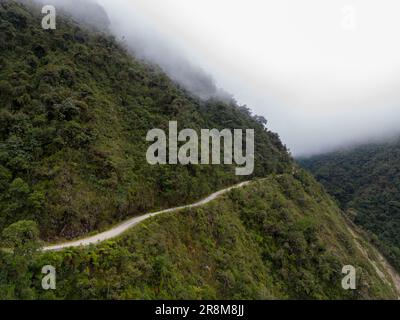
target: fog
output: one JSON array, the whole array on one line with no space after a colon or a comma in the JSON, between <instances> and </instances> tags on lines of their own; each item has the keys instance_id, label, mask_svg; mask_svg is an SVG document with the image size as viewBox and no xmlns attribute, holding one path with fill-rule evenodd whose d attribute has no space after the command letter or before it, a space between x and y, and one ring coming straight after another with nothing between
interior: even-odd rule
<instances>
[{"instance_id":1,"label":"fog","mask_svg":"<svg viewBox=\"0 0 400 320\"><path fill-rule=\"evenodd\" d=\"M159 64L173 79L204 99L217 95L226 95L219 88L231 93L239 103L248 105L254 112L267 118L269 128L277 132L294 155L305 155L327 151L338 147L399 134L400 104L400 44L396 37L400 26L400 3L395 0L212 0L91 0L102 6L109 17L103 21L117 37L135 51L136 55ZM74 4L83 2L76 0L56 0L69 3L71 9L77 9ZM96 16L96 10L88 10L88 20Z\"/></svg>"},{"instance_id":2,"label":"fog","mask_svg":"<svg viewBox=\"0 0 400 320\"><path fill-rule=\"evenodd\" d=\"M101 5L97 4L95 0L80 0L82 1L74 0L36 0L34 1L42 5L53 5L57 9L58 13L66 14L70 16L78 22L83 22L90 27L93 27L102 31L108 31L110 26L110 22L107 13ZM32 0L18 0L22 2L28 3Z\"/></svg>"}]
</instances>

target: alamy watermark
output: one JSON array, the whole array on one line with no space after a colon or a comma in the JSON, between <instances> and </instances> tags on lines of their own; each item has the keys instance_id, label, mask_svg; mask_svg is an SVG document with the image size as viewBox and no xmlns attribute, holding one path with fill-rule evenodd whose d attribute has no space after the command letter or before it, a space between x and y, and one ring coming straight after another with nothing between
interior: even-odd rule
<instances>
[{"instance_id":1,"label":"alamy watermark","mask_svg":"<svg viewBox=\"0 0 400 320\"><path fill-rule=\"evenodd\" d=\"M342 271L343 274L345 274L345 276L342 280L342 288L345 290L355 290L356 288L356 270L354 266L350 265L345 265L347 266L343 266Z\"/></svg>"},{"instance_id":2,"label":"alamy watermark","mask_svg":"<svg viewBox=\"0 0 400 320\"><path fill-rule=\"evenodd\" d=\"M42 28L45 30L50 30L48 29L55 30L56 28L56 10L54 6L52 5L47 5L42 8L42 14L46 14L45 15L42 20Z\"/></svg>"},{"instance_id":3,"label":"alamy watermark","mask_svg":"<svg viewBox=\"0 0 400 320\"><path fill-rule=\"evenodd\" d=\"M55 290L56 288L56 271L55 267L50 265L47 265L42 268L42 274L46 274L45 275L42 279L42 288L45 290Z\"/></svg>"},{"instance_id":4,"label":"alamy watermark","mask_svg":"<svg viewBox=\"0 0 400 320\"><path fill-rule=\"evenodd\" d=\"M246 129L244 140L243 138L243 129L234 129L233 134L231 129L224 129L220 131L216 129L202 129L200 133L200 138L196 131L192 129L184 129L178 133L178 125L176 121L169 121L168 146L167 144L167 135L163 129L153 129L148 132L146 139L149 142L154 142L148 149L146 155L147 162L152 165L161 164L180 164L185 165L192 164L196 165L199 164L206 165L210 164L217 165L221 164L221 145L223 142L223 164L230 165L234 163L239 167L235 169L236 175L251 175L254 170L254 129ZM182 146L178 148L178 142L186 142ZM199 150L199 143L201 147Z\"/></svg>"}]
</instances>

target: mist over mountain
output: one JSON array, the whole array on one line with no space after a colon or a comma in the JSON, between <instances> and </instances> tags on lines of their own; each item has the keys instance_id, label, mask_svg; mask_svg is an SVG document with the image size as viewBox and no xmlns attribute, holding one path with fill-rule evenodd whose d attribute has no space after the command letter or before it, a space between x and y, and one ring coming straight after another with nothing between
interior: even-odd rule
<instances>
[{"instance_id":1,"label":"mist over mountain","mask_svg":"<svg viewBox=\"0 0 400 320\"><path fill-rule=\"evenodd\" d=\"M177 83L204 99L217 96L228 97L220 88L232 93L239 104L252 105L252 111L267 118L271 129L279 133L284 142L296 156L316 154L378 138L385 139L399 133L397 120L400 116L400 98L398 94L400 62L400 46L393 40L399 27L399 20L394 13L400 10L398 1L385 0L383 5L376 6L373 0L348 2L343 0L324 2L316 0L305 0L261 1L255 0L233 2L228 0L211 1L179 0L164 1L156 0L89 0L102 6L110 21L109 29L139 57L157 64ZM354 28L350 30L343 27L346 6L350 8L355 20ZM57 0L67 2L71 8L82 1ZM87 20L93 14L89 10Z\"/></svg>"},{"instance_id":2,"label":"mist over mountain","mask_svg":"<svg viewBox=\"0 0 400 320\"><path fill-rule=\"evenodd\" d=\"M134 10L129 10L129 16L128 20L124 6L117 6L112 2L106 2L99 0L83 0L79 1L63 0L34 0L44 5L49 4L69 14L78 21L94 27L100 30L108 31L114 34L137 57L158 65L169 75L171 79L190 92L204 100L212 98L219 98L227 101L232 100L232 96L223 90L218 88L212 76L207 73L199 67L191 63L179 50L168 43L167 39L164 39L140 18ZM129 3L127 0L125 4Z\"/></svg>"},{"instance_id":3,"label":"mist over mountain","mask_svg":"<svg viewBox=\"0 0 400 320\"><path fill-rule=\"evenodd\" d=\"M168 127L169 121L176 120L181 128L192 128L198 132L202 128L255 129L255 165L254 176L262 176L271 172L280 173L290 171L292 160L276 134L268 131L260 120L235 104L216 100L203 101L177 86L160 68L135 57L109 34L92 30L77 22L78 16L72 20L59 13L56 30L42 30L40 7L34 6L28 11L17 3L1 0L2 20L0 39L0 63L2 70L0 77L0 178L5 179L0 200L0 228L22 219L30 217L38 221L43 238L65 237L72 238L115 219L120 219L151 208L167 207L174 202L185 203L207 194L209 190L244 179L236 176L232 165L208 166L153 166L146 159L147 142L145 137L150 129ZM16 184L24 187L28 198L32 193L42 198L41 204L34 208L16 194L8 195L8 186L17 178ZM105 21L103 12L95 4L91 11Z\"/></svg>"},{"instance_id":4,"label":"mist over mountain","mask_svg":"<svg viewBox=\"0 0 400 320\"><path fill-rule=\"evenodd\" d=\"M92 0L69 1L67 0L34 0L43 5L53 5L59 12L70 15L72 17L78 22L91 26L99 30L108 30L110 26L110 21L107 14L102 6L97 3L96 1ZM27 3L27 0L22 1Z\"/></svg>"},{"instance_id":5,"label":"mist over mountain","mask_svg":"<svg viewBox=\"0 0 400 320\"><path fill-rule=\"evenodd\" d=\"M74 18L59 14L56 30L44 30L40 23L43 16L38 6L25 5L9 0L0 0L0 188L0 299L141 299L225 299L395 299L400 291L391 269L375 248L369 244L363 232L348 222L337 205L311 175L297 166L277 135L265 128L265 118L253 116L246 108L217 99L201 100L181 88L157 67L129 54L124 46L112 36L86 27L81 21L85 19L70 8ZM204 128L255 129L254 175L246 177L235 176L235 165L151 165L146 158L148 148L147 133L154 128L166 129L172 118L183 128L192 128L197 132ZM57 272L57 290L43 290L43 266L52 266ZM70 239L81 243L93 233L99 235L103 230L110 236L88 247L71 247ZM343 284L343 266L353 265L356 288L349 290ZM193 203L222 188L225 192L207 202L177 210L177 206ZM117 237L113 233L127 217L141 220L135 227L128 219L123 225L132 227ZM45 241L64 245L60 251L44 251ZM97 6L92 6L96 22L108 20ZM168 208L164 213L152 214L163 208ZM242 180L252 180L238 186Z\"/></svg>"}]
</instances>

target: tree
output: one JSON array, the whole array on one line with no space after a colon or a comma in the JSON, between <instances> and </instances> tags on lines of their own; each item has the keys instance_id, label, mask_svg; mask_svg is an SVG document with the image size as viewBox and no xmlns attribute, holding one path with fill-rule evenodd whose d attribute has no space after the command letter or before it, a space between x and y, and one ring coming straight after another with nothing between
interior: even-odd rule
<instances>
[{"instance_id":1,"label":"tree","mask_svg":"<svg viewBox=\"0 0 400 320\"><path fill-rule=\"evenodd\" d=\"M14 254L31 255L39 248L39 230L36 222L32 221L27 221L23 220L15 223L4 229L2 233L3 244L14 251Z\"/></svg>"},{"instance_id":2,"label":"tree","mask_svg":"<svg viewBox=\"0 0 400 320\"><path fill-rule=\"evenodd\" d=\"M4 167L5 166L0 165L0 191L3 192L8 188L12 175L10 171Z\"/></svg>"},{"instance_id":3,"label":"tree","mask_svg":"<svg viewBox=\"0 0 400 320\"><path fill-rule=\"evenodd\" d=\"M34 264L39 247L39 230L36 222L23 220L15 223L4 229L2 233L2 246L6 251L10 250L12 251L6 254L10 256L6 261L6 265L3 266L8 283L12 284L15 297L21 299L30 299L34 298L34 291L31 287L31 282L32 276L30 272L30 267Z\"/></svg>"}]
</instances>

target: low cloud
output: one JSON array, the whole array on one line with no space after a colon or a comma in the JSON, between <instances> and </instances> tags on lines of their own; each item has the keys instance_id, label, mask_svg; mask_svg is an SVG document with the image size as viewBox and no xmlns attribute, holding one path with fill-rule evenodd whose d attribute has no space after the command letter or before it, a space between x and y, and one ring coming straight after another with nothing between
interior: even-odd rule
<instances>
[{"instance_id":1,"label":"low cloud","mask_svg":"<svg viewBox=\"0 0 400 320\"><path fill-rule=\"evenodd\" d=\"M398 15L400 4L397 0L305 0L301 1L293 0L217 0L86 0L100 5L107 16L108 28L140 57L158 64L176 81L204 99L218 95L226 96L218 87L223 88L232 93L239 102L250 106L252 110L268 119L270 128L277 132L295 155L313 154L361 142L389 137L399 133L400 105L400 44L395 40L400 26ZM52 0L56 2L68 4L71 11L80 9L74 5L83 1ZM89 9L87 20L94 16ZM346 26L350 18L350 27Z\"/></svg>"}]
</instances>

